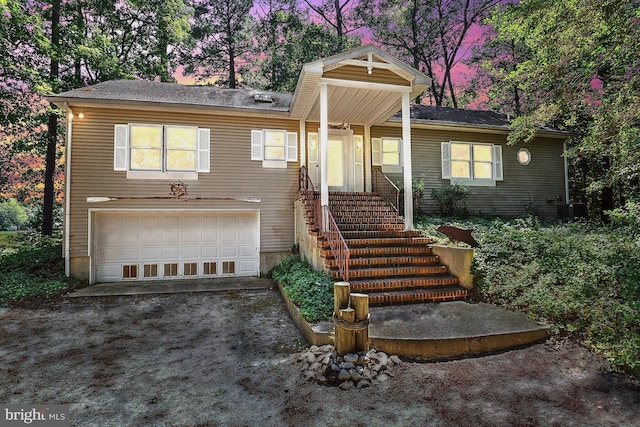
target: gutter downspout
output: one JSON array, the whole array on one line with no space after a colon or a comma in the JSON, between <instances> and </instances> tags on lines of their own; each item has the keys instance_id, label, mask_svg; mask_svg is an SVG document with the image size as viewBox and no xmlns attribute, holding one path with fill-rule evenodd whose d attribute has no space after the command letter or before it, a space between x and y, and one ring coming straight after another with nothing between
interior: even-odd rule
<instances>
[{"instance_id":1,"label":"gutter downspout","mask_svg":"<svg viewBox=\"0 0 640 427\"><path fill-rule=\"evenodd\" d=\"M570 203L569 194L569 190L568 169L568 163L566 151L567 149L567 144L565 139L563 142L563 156L564 168L565 190L565 203Z\"/></svg>"},{"instance_id":2,"label":"gutter downspout","mask_svg":"<svg viewBox=\"0 0 640 427\"><path fill-rule=\"evenodd\" d=\"M70 204L70 189L71 157L72 126L73 122L73 112L65 101L64 108L67 112L66 116L67 122L66 131L65 158L64 201L64 251L65 275L66 277L70 277Z\"/></svg>"}]
</instances>

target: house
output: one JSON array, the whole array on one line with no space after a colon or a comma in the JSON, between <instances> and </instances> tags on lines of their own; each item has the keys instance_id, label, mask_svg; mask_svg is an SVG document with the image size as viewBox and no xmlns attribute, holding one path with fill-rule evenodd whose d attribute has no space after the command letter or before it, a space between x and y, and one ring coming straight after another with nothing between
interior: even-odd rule
<instances>
[{"instance_id":1,"label":"house","mask_svg":"<svg viewBox=\"0 0 640 427\"><path fill-rule=\"evenodd\" d=\"M353 231L373 233L362 226L363 204L372 208L365 215L380 218L389 237L420 240L413 230L413 211L433 212L435 208L428 195L414 208L411 196L412 178L424 179L427 189L463 181L471 194L469 206L472 211L504 215L517 215L533 211L544 216L555 216L557 202L567 201L566 167L562 156L565 133L542 128L533 143L525 147L506 146L509 120L500 114L413 105L409 103L429 87L430 78L373 46L366 46L304 65L295 93L226 89L132 80L115 80L54 95L49 100L67 111L64 240L66 274L96 282L259 275L283 258L296 241L294 202L302 194L310 195L309 202L339 210L351 200L361 199L354 212L343 214L342 225L351 222ZM328 216L320 212L315 224L307 206L309 230L329 230ZM404 218L397 215L395 181L403 184L405 196ZM371 192L387 193L375 201L367 199ZM396 240L391 245L404 246Z\"/></svg>"}]
</instances>

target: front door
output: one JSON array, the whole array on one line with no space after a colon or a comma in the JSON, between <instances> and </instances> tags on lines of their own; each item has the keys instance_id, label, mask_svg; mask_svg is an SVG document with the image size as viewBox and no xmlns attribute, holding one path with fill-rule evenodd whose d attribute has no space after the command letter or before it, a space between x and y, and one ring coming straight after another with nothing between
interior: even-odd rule
<instances>
[{"instance_id":1,"label":"front door","mask_svg":"<svg viewBox=\"0 0 640 427\"><path fill-rule=\"evenodd\" d=\"M351 183L352 179L351 173L352 167L351 135L343 134L334 134L330 133L328 140L328 185L330 191L351 191L352 187Z\"/></svg>"}]
</instances>

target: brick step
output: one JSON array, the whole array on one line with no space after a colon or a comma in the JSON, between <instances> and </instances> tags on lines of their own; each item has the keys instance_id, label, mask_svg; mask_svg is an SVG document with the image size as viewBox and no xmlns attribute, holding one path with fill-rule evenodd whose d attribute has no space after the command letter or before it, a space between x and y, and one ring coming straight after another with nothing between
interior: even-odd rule
<instances>
[{"instance_id":1,"label":"brick step","mask_svg":"<svg viewBox=\"0 0 640 427\"><path fill-rule=\"evenodd\" d=\"M417 230L360 230L358 231L342 231L343 236L345 239L368 238L382 238L405 237L421 237L422 235L421 231Z\"/></svg>"},{"instance_id":2,"label":"brick step","mask_svg":"<svg viewBox=\"0 0 640 427\"><path fill-rule=\"evenodd\" d=\"M446 287L456 286L460 283L457 277L449 274L444 275L415 277L405 277L378 279L350 279L351 289L352 292L360 292L364 293L379 292L396 291L401 290Z\"/></svg>"},{"instance_id":3,"label":"brick step","mask_svg":"<svg viewBox=\"0 0 640 427\"><path fill-rule=\"evenodd\" d=\"M383 224L377 223L371 223L367 222L363 223L341 224L339 226L341 232L354 231L362 231L385 230L394 230L399 231L404 230L404 223L387 223Z\"/></svg>"},{"instance_id":4,"label":"brick step","mask_svg":"<svg viewBox=\"0 0 640 427\"><path fill-rule=\"evenodd\" d=\"M468 291L460 287L450 287L452 288L430 289L409 290L397 291L369 293L369 302L371 306L396 305L418 303L456 301L465 299L468 295Z\"/></svg>"},{"instance_id":5,"label":"brick step","mask_svg":"<svg viewBox=\"0 0 640 427\"><path fill-rule=\"evenodd\" d=\"M367 247L374 246L382 246L387 247L404 246L427 245L432 243L431 239L427 237L402 237L380 238L373 237L371 238L367 238L345 239L348 247L353 248L367 246Z\"/></svg>"},{"instance_id":6,"label":"brick step","mask_svg":"<svg viewBox=\"0 0 640 427\"><path fill-rule=\"evenodd\" d=\"M349 269L349 276L350 280L355 280L363 278L374 278L381 279L403 277L401 278L421 277L433 275L443 275L448 273L448 268L443 265L406 265L404 266L387 266L368 268L357 268ZM341 277L339 270L332 270L331 274L335 280Z\"/></svg>"},{"instance_id":7,"label":"brick step","mask_svg":"<svg viewBox=\"0 0 640 427\"><path fill-rule=\"evenodd\" d=\"M346 225L363 223L372 224L401 224L404 226L403 220L397 217L393 217L383 218L372 216L365 217L344 217L336 219L336 223L340 226L341 225Z\"/></svg>"},{"instance_id":8,"label":"brick step","mask_svg":"<svg viewBox=\"0 0 640 427\"><path fill-rule=\"evenodd\" d=\"M428 246L404 246L402 247L372 247L350 248L350 252L351 258L374 257L390 257L395 255L416 256L428 256L432 254L432 249ZM333 257L327 243L327 247L322 250L319 254L326 260L331 260Z\"/></svg>"},{"instance_id":9,"label":"brick step","mask_svg":"<svg viewBox=\"0 0 640 427\"><path fill-rule=\"evenodd\" d=\"M440 260L438 256L434 255L425 255L411 256L402 255L390 257L388 256L372 257L350 257L349 264L350 268L367 267L380 267L393 268L401 266L412 266L435 265L439 264ZM330 258L325 260L325 264L330 268L337 268L337 260Z\"/></svg>"}]
</instances>

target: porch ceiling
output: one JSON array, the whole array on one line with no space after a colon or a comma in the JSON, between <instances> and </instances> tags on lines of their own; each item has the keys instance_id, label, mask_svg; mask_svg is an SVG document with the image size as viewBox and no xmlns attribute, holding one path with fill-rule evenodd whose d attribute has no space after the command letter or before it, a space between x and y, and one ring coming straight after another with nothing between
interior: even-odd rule
<instances>
[{"instance_id":1,"label":"porch ceiling","mask_svg":"<svg viewBox=\"0 0 640 427\"><path fill-rule=\"evenodd\" d=\"M301 73L291 106L291 118L320 122L319 88L323 83L328 85L328 122L333 123L346 123L368 125L383 123L401 109L402 93L409 93L412 99L423 93L431 82L430 78L373 46L362 46L360 48L305 65Z\"/></svg>"}]
</instances>

